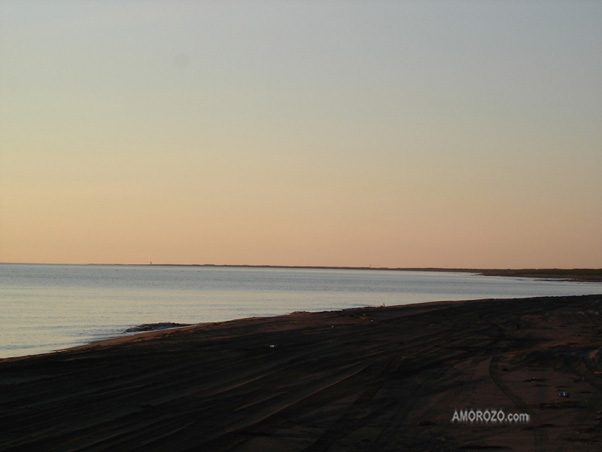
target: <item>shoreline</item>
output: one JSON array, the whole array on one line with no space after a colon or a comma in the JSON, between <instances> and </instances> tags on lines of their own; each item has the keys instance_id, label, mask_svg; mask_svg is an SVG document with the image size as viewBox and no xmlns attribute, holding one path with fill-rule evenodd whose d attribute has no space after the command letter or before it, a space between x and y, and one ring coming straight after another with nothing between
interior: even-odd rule
<instances>
[{"instance_id":1,"label":"shoreline","mask_svg":"<svg viewBox=\"0 0 602 452\"><path fill-rule=\"evenodd\" d=\"M444 292L445 288L454 286L441 286L444 290L435 290L437 295L420 296L413 292L410 297L385 294L383 298L373 296L379 290L360 290L358 300L341 298L341 303L323 303L328 300L329 293L319 299L314 295L304 300L310 303L290 303L278 305L278 309L264 309L260 310L246 309L241 312L234 312L236 307L229 306L228 315L217 316L201 308L201 315L173 317L170 313L149 317L129 316L126 322L115 321L99 323L99 327L82 319L81 333L73 328L65 334L59 329L45 333L44 317L37 316L41 323L30 322L34 328L41 327L41 340L37 340L33 327L30 334L22 336L18 318L5 323L8 336L18 338L21 334L22 342L7 340L1 350L0 358L46 353L122 335L123 331L145 321L176 321L184 323L228 320L253 315L276 315L300 309L337 309L352 305L356 306L389 305L423 301L430 299L462 299L483 298L495 295L501 297L519 297L541 295L602 293L600 284L538 282L534 279L520 278L505 280L498 278L481 278L475 273L440 273L432 271L423 273L401 272L395 273L393 269L388 272L372 273L319 270L205 270L175 266L173 270L168 267L150 268L146 266L127 267L111 266L88 267L84 266L68 266L39 264L39 268L23 263L21 268L16 265L8 270L21 278L39 274L60 275L83 275L82 281L87 284L97 279L108 282L106 287L114 285L111 279L128 281L141 275L152 281L159 275L167 282L166 286L178 288L172 283L182 277L195 284L203 278L235 280L240 277L244 280L251 278L263 281L275 278L279 281L295 277L301 281L337 279L350 281L357 286L356 281L377 281L382 278L403 282L407 279L415 279L429 283L465 281L474 282L475 290L470 289L461 294L451 292L448 296ZM489 290L498 286L509 289L507 295L505 290ZM165 292L163 299L171 296ZM519 290L523 285L526 290ZM430 269L413 269L417 271ZM401 294L405 287L401 286Z\"/></svg>"},{"instance_id":2,"label":"shoreline","mask_svg":"<svg viewBox=\"0 0 602 452\"><path fill-rule=\"evenodd\" d=\"M5 433L0 436L0 450L86 450L92 447L118 450L183 451L188 449L233 451L372 450L468 450L497 449L591 450L602 445L602 295L430 302L401 306L362 308L235 320L141 333L47 354L0 360L0 415ZM455 411L472 409L527 414L530 421L499 425L452 422Z\"/></svg>"},{"instance_id":3,"label":"shoreline","mask_svg":"<svg viewBox=\"0 0 602 452\"><path fill-rule=\"evenodd\" d=\"M470 273L486 276L519 277L541 279L561 280L583 282L602 282L602 268L539 268L505 269L459 268L425 267L369 267L337 266L303 266L269 265L229 264L121 264L100 264L96 263L80 264L42 263L14 263L2 262L0 264L15 265L64 265L103 266L148 267L190 267L213 268L243 268L276 269L323 270L348 270L371 271L392 271Z\"/></svg>"}]
</instances>

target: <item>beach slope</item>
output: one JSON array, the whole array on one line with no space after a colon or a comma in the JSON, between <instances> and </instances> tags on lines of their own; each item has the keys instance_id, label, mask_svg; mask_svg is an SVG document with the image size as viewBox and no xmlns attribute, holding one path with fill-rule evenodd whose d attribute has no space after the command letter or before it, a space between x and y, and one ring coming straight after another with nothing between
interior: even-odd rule
<instances>
[{"instance_id":1,"label":"beach slope","mask_svg":"<svg viewBox=\"0 0 602 452\"><path fill-rule=\"evenodd\" d=\"M594 451L602 448L602 295L588 296L431 303L398 307L372 308L240 320L145 333L47 355L0 360L0 451L324 451L475 450ZM487 417L497 412L497 421L461 419L470 412ZM517 422L500 422L500 415L517 415Z\"/></svg>"}]
</instances>

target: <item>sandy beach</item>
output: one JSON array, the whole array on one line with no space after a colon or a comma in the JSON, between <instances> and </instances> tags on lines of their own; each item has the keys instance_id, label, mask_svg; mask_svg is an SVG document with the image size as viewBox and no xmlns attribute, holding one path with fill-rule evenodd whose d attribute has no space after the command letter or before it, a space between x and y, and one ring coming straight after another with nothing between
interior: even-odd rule
<instances>
[{"instance_id":1,"label":"sandy beach","mask_svg":"<svg viewBox=\"0 0 602 452\"><path fill-rule=\"evenodd\" d=\"M151 332L45 355L0 360L0 451L470 451L474 450L593 451L602 447L602 295L591 296L450 302L317 313L297 313L286 316L248 319ZM516 415L517 422L500 422L500 415ZM480 417L475 423L461 416Z\"/></svg>"}]
</instances>

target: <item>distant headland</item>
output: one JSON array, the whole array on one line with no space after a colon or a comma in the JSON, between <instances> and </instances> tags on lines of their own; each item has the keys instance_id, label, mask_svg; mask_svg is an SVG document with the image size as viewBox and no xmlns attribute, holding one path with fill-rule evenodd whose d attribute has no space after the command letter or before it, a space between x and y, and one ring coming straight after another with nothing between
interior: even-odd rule
<instances>
[{"instance_id":1,"label":"distant headland","mask_svg":"<svg viewBox=\"0 0 602 452\"><path fill-rule=\"evenodd\" d=\"M564 269L558 268L505 269L450 268L430 267L389 267L355 266L303 266L269 265L227 264L163 264L150 262L149 266L200 267L231 268L258 268L291 269L330 270L355 270L378 271L418 271L441 272L455 272L474 273L486 276L497 276L520 277L552 279L557 279L588 282L602 282L602 268L597 269L583 268ZM114 264L117 265L140 265L138 264ZM105 265L103 264L90 264L93 265Z\"/></svg>"}]
</instances>

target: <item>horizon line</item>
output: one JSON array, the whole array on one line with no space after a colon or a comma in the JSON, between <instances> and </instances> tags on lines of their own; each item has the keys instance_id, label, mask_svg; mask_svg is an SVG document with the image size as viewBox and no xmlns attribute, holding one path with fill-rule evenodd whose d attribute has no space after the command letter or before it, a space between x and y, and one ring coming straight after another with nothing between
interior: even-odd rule
<instances>
[{"instance_id":1,"label":"horizon line","mask_svg":"<svg viewBox=\"0 0 602 452\"><path fill-rule=\"evenodd\" d=\"M46 262L0 262L0 264L19 265L57 265L90 266L144 266L148 267L152 266L163 267L206 267L229 268L262 268L305 269L360 270L414 271L438 271L442 272L447 271L451 272L456 271L464 272L495 271L602 271L602 268L588 267L507 267L437 267L384 267L362 266L339 266L317 265L289 265L267 264L216 264L206 263L202 264L164 263L154 263L151 261L147 263L68 263Z\"/></svg>"}]
</instances>

